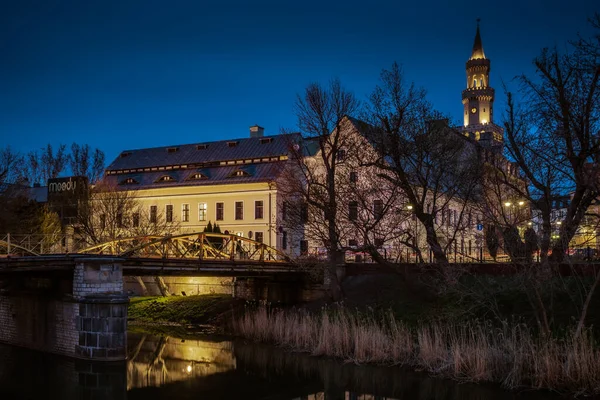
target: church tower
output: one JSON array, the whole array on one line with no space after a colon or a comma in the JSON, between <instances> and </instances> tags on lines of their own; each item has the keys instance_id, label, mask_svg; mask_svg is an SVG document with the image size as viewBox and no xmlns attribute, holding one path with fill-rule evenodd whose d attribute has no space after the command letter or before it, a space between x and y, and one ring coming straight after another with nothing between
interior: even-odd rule
<instances>
[{"instance_id":1,"label":"church tower","mask_svg":"<svg viewBox=\"0 0 600 400\"><path fill-rule=\"evenodd\" d=\"M468 136L481 143L481 145L496 151L502 151L503 141L503 132L502 128L494 124L493 117L493 106L495 93L494 89L490 86L489 78L490 68L490 61L485 55L482 43L478 18L476 33L471 56L466 63L466 71L467 83L466 88L462 93L462 98L464 118L464 123L463 132Z\"/></svg>"}]
</instances>

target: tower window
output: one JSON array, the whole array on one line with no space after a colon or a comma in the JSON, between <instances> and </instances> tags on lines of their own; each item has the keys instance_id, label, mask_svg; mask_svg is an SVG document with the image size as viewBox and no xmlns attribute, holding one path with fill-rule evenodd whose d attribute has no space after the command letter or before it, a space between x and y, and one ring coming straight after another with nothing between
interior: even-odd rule
<instances>
[{"instance_id":1,"label":"tower window","mask_svg":"<svg viewBox=\"0 0 600 400\"><path fill-rule=\"evenodd\" d=\"M478 80L474 79L473 84L474 87L478 86L477 85L477 81Z\"/></svg>"},{"instance_id":2,"label":"tower window","mask_svg":"<svg viewBox=\"0 0 600 400\"><path fill-rule=\"evenodd\" d=\"M486 108L483 108L483 112L486 112Z\"/></svg>"}]
</instances>

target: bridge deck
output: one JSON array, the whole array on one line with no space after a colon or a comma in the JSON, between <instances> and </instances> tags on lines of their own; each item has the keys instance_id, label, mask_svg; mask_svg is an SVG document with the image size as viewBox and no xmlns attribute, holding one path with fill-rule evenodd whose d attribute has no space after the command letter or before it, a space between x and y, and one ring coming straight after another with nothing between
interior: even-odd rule
<instances>
[{"instance_id":1,"label":"bridge deck","mask_svg":"<svg viewBox=\"0 0 600 400\"><path fill-rule=\"evenodd\" d=\"M219 260L172 259L150 258L121 258L113 256L65 255L51 255L47 256L19 257L0 258L0 274L25 273L42 273L72 270L77 262L86 259L104 259L108 262L117 260L122 263L124 276L146 276L150 275L171 276L221 276L240 277L265 276L285 274L303 274L291 262L285 261Z\"/></svg>"}]
</instances>

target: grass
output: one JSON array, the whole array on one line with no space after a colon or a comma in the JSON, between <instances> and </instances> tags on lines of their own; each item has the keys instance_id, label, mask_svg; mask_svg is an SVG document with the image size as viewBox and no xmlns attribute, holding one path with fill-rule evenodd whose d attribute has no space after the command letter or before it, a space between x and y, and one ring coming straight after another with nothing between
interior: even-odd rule
<instances>
[{"instance_id":1,"label":"grass","mask_svg":"<svg viewBox=\"0 0 600 400\"><path fill-rule=\"evenodd\" d=\"M210 294L211 295L187 296L155 297L135 297L131 298L128 310L128 319L133 322L190 325L202 325L213 324L223 317L223 315L229 313L240 301L233 299L230 295Z\"/></svg>"},{"instance_id":2,"label":"grass","mask_svg":"<svg viewBox=\"0 0 600 400\"><path fill-rule=\"evenodd\" d=\"M314 314L301 311L279 310L270 311L262 307L247 313L234 321L234 330L238 335L257 341L271 343L293 350L319 356L335 357L346 362L388 365L404 365L439 375L469 382L497 382L508 388L528 387L549 389L581 394L600 394L600 350L588 330L577 339L569 332L559 339L538 337L527 325L506 323L499 327L483 322L458 323L446 322L428 322L416 327L410 327L398 321L391 312L384 316L370 315L359 315L340 309L333 312L329 310Z\"/></svg>"}]
</instances>

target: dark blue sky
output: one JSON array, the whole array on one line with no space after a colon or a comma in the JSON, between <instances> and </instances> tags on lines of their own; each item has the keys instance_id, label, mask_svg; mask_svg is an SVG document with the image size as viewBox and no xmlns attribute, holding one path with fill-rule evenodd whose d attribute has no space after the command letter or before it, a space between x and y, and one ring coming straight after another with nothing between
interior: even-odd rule
<instances>
[{"instance_id":1,"label":"dark blue sky","mask_svg":"<svg viewBox=\"0 0 600 400\"><path fill-rule=\"evenodd\" d=\"M531 61L543 46L564 46L566 40L591 32L585 18L600 10L595 0L445 1L288 1L74 0L15 0L3 2L0 15L0 134L3 144L23 152L51 143L87 143L105 151L108 163L123 149L206 141L247 136L249 125L258 124L266 127L266 134L277 134L281 128L296 129L296 119L293 112L294 97L309 83L337 77L361 99L366 98L378 80L379 72L396 61L403 65L407 79L426 88L435 107L458 121L461 116L461 91L465 85L465 67L473 42L477 17L481 17L481 32L486 55L492 62L491 82L498 94L496 110L503 110L500 80L508 81L520 72L532 73Z\"/></svg>"}]
</instances>

